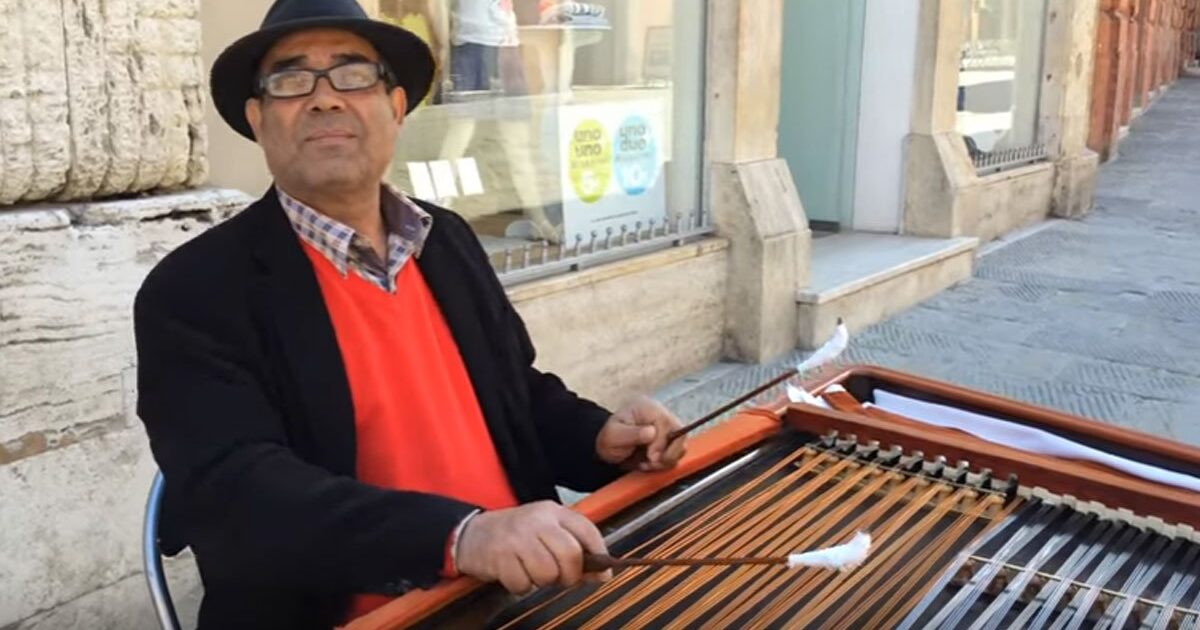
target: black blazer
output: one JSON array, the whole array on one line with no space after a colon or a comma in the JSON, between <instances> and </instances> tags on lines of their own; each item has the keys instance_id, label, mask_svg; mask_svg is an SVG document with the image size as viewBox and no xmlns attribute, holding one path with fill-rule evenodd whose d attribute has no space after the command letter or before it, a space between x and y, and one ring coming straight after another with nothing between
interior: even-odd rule
<instances>
[{"instance_id":1,"label":"black blazer","mask_svg":"<svg viewBox=\"0 0 1200 630\"><path fill-rule=\"evenodd\" d=\"M428 587L437 581L449 532L474 507L445 497L377 488L356 482L354 410L339 349L313 270L272 189L241 213L178 248L153 269L139 291L134 308L138 361L138 411L167 484L161 528L164 552L173 554L190 545L195 554L206 593L200 611L201 628L327 628L342 621L351 593L397 594L412 586ZM461 354L511 486L520 501L556 500L555 483L587 492L617 477L620 471L595 457L595 437L610 413L570 392L556 376L532 368L535 353L522 321L509 302L474 234L458 215L418 201L433 217L433 228L417 263L441 308Z\"/></svg>"}]
</instances>

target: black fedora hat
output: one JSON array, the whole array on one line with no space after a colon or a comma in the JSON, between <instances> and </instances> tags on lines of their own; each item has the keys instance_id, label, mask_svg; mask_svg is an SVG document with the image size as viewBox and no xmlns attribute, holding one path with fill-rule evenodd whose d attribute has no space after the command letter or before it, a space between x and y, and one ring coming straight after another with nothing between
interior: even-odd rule
<instances>
[{"instance_id":1,"label":"black fedora hat","mask_svg":"<svg viewBox=\"0 0 1200 630\"><path fill-rule=\"evenodd\" d=\"M405 89L410 113L429 91L435 70L435 63L429 47L416 35L402 28L371 19L356 0L276 0L268 11L259 30L239 39L223 51L213 64L210 83L215 107L225 121L238 133L252 140L255 136L244 114L245 102L256 95L254 88L261 60L271 47L284 36L297 31L316 28L331 28L349 31L369 41L376 49L396 80L397 86Z\"/></svg>"}]
</instances>

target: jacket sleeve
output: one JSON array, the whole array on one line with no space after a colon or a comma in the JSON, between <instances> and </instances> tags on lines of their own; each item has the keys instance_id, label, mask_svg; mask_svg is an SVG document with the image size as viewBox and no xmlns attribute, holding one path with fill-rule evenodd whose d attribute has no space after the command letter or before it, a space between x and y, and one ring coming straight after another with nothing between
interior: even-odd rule
<instances>
[{"instance_id":1,"label":"jacket sleeve","mask_svg":"<svg viewBox=\"0 0 1200 630\"><path fill-rule=\"evenodd\" d=\"M154 456L161 468L186 541L200 557L206 581L332 593L367 592L390 594L436 582L443 566L445 543L455 526L476 507L439 496L410 492L388 491L336 475L303 460L289 447L283 418L269 396L253 358L254 338L245 307L228 300L195 297L175 283L157 281L153 273L138 295L134 309L138 362L138 412L145 425Z\"/></svg>"}]
</instances>

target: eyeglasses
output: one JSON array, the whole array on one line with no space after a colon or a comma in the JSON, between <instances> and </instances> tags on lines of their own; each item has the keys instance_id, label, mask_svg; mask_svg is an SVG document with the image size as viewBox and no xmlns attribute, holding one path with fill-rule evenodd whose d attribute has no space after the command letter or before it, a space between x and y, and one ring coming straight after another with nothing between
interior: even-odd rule
<instances>
[{"instance_id":1,"label":"eyeglasses","mask_svg":"<svg viewBox=\"0 0 1200 630\"><path fill-rule=\"evenodd\" d=\"M383 64L374 62L352 61L323 70L299 69L290 69L278 71L259 78L256 90L260 96L265 94L275 98L290 98L306 96L314 92L320 78L327 77L332 87L339 92L347 92L367 89L376 85L381 79L391 83L389 72Z\"/></svg>"}]
</instances>

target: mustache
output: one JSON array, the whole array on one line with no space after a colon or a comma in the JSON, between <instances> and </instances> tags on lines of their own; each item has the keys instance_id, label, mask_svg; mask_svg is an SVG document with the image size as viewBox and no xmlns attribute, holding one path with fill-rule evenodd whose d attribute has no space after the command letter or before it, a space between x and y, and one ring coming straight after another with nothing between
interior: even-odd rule
<instances>
[{"instance_id":1,"label":"mustache","mask_svg":"<svg viewBox=\"0 0 1200 630\"><path fill-rule=\"evenodd\" d=\"M345 135L362 136L362 127L358 120L349 115L337 113L322 113L308 116L303 120L297 130L300 137L306 139L317 137L336 135Z\"/></svg>"}]
</instances>

